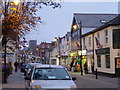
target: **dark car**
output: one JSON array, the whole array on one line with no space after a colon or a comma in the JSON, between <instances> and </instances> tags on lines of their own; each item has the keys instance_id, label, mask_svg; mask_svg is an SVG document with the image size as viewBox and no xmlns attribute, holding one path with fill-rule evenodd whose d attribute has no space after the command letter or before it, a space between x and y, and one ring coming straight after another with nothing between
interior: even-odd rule
<instances>
[{"instance_id":1,"label":"dark car","mask_svg":"<svg viewBox=\"0 0 120 90\"><path fill-rule=\"evenodd\" d=\"M25 68L26 66L27 65L23 64L21 66L21 72L25 73L23 72L25 72Z\"/></svg>"},{"instance_id":2,"label":"dark car","mask_svg":"<svg viewBox=\"0 0 120 90\"><path fill-rule=\"evenodd\" d=\"M28 63L25 68L25 70L24 75L27 76L28 76L33 66L36 65L40 64L41 66L41 63Z\"/></svg>"}]
</instances>

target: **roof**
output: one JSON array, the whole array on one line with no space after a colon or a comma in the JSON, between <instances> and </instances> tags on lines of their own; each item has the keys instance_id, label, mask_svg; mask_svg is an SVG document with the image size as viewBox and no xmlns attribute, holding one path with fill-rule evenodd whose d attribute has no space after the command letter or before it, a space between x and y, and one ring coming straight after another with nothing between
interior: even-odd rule
<instances>
[{"instance_id":1,"label":"roof","mask_svg":"<svg viewBox=\"0 0 120 90\"><path fill-rule=\"evenodd\" d=\"M118 16L111 20L105 24L101 26L98 28L94 29L94 30L84 34L81 36L83 37L90 34L94 33L103 29L107 27L116 25L120 25L120 15L118 15Z\"/></svg>"},{"instance_id":2,"label":"roof","mask_svg":"<svg viewBox=\"0 0 120 90\"><path fill-rule=\"evenodd\" d=\"M76 22L79 26L80 23L82 23L82 28L97 28L103 25L104 23L102 21L108 22L117 16L119 15L117 14L101 14L87 13L74 13L74 17L76 21Z\"/></svg>"},{"instance_id":3,"label":"roof","mask_svg":"<svg viewBox=\"0 0 120 90\"><path fill-rule=\"evenodd\" d=\"M55 68L64 68L62 66L56 65L43 64L39 65L36 65L37 68L50 68L48 67Z\"/></svg>"}]
</instances>

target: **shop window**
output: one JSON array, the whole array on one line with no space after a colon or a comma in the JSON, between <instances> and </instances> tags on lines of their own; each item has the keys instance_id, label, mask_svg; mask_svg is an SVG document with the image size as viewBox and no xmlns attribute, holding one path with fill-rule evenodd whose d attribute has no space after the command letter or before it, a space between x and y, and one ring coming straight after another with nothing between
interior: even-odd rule
<instances>
[{"instance_id":1,"label":"shop window","mask_svg":"<svg viewBox=\"0 0 120 90\"><path fill-rule=\"evenodd\" d=\"M97 57L97 66L100 67L101 67L101 56L99 54Z\"/></svg>"},{"instance_id":2,"label":"shop window","mask_svg":"<svg viewBox=\"0 0 120 90\"><path fill-rule=\"evenodd\" d=\"M110 55L105 55L106 64L106 68L110 68Z\"/></svg>"}]
</instances>

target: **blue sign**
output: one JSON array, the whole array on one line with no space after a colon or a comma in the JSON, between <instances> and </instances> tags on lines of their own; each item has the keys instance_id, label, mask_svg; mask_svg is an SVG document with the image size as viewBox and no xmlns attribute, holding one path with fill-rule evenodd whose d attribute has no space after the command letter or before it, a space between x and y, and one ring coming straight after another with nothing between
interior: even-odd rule
<instances>
[{"instance_id":1,"label":"blue sign","mask_svg":"<svg viewBox=\"0 0 120 90\"><path fill-rule=\"evenodd\" d=\"M9 62L12 62L12 59L10 57Z\"/></svg>"},{"instance_id":2,"label":"blue sign","mask_svg":"<svg viewBox=\"0 0 120 90\"><path fill-rule=\"evenodd\" d=\"M2 67L5 67L5 65L2 65Z\"/></svg>"}]
</instances>

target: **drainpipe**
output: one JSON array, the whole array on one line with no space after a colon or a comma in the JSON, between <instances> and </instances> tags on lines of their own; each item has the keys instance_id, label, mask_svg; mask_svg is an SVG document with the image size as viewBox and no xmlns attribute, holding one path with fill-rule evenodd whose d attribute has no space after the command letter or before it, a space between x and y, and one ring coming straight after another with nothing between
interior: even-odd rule
<instances>
[{"instance_id":1,"label":"drainpipe","mask_svg":"<svg viewBox=\"0 0 120 90\"><path fill-rule=\"evenodd\" d=\"M93 40L93 62L94 62L94 48L95 50L94 43L94 33L92 34ZM94 66L95 63L93 63L93 64L93 68L95 65Z\"/></svg>"}]
</instances>

